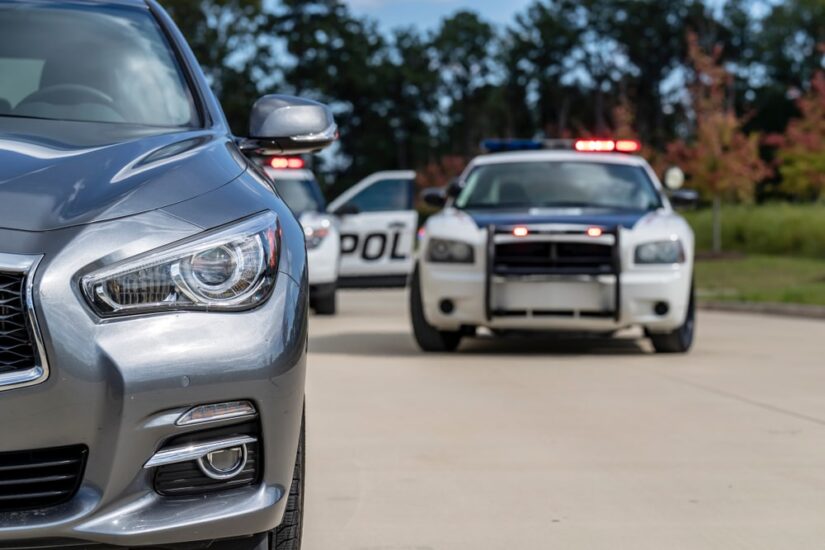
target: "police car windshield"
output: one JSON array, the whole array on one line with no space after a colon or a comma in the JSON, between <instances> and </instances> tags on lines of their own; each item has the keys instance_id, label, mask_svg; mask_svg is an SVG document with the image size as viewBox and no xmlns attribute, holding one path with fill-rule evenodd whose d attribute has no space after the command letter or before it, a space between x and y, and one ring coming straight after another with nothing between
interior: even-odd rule
<instances>
[{"instance_id":1,"label":"police car windshield","mask_svg":"<svg viewBox=\"0 0 825 550\"><path fill-rule=\"evenodd\" d=\"M302 180L278 179L276 182L276 188L283 199L295 214L300 214L306 212L323 212L325 207L316 183L311 180Z\"/></svg>"},{"instance_id":2,"label":"police car windshield","mask_svg":"<svg viewBox=\"0 0 825 550\"><path fill-rule=\"evenodd\" d=\"M479 166L469 174L464 189L455 202L456 207L463 209L508 209L568 207L637 211L654 210L662 206L661 200L645 170L638 166L592 161L537 161L525 162L499 163Z\"/></svg>"},{"instance_id":3,"label":"police car windshield","mask_svg":"<svg viewBox=\"0 0 825 550\"><path fill-rule=\"evenodd\" d=\"M0 4L0 117L11 117L90 122L114 123L169 127L194 126L198 121L191 94L168 42L149 10L144 8L83 3L72 4L18 3Z\"/></svg>"}]
</instances>

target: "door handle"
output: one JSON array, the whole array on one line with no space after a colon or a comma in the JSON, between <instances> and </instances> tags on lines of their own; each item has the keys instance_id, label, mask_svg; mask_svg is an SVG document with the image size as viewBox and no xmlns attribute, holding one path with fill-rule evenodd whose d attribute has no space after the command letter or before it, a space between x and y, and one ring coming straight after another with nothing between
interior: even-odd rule
<instances>
[{"instance_id":1,"label":"door handle","mask_svg":"<svg viewBox=\"0 0 825 550\"><path fill-rule=\"evenodd\" d=\"M393 222L388 225L389 230L390 229L403 229L407 226L402 222Z\"/></svg>"}]
</instances>

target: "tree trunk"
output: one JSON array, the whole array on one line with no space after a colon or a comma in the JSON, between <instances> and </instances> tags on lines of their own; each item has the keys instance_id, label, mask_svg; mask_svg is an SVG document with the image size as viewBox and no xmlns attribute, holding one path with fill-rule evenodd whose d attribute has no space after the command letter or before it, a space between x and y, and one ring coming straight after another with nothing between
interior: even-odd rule
<instances>
[{"instance_id":1,"label":"tree trunk","mask_svg":"<svg viewBox=\"0 0 825 550\"><path fill-rule=\"evenodd\" d=\"M721 199L717 194L713 199L712 222L712 250L714 254L720 254L722 251L722 238Z\"/></svg>"}]
</instances>

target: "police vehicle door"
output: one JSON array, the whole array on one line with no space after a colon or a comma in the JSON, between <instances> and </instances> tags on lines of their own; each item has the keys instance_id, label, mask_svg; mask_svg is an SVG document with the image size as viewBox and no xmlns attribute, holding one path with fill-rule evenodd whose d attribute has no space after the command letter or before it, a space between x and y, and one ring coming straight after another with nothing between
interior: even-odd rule
<instances>
[{"instance_id":1,"label":"police vehicle door","mask_svg":"<svg viewBox=\"0 0 825 550\"><path fill-rule=\"evenodd\" d=\"M392 171L373 174L352 187L330 204L328 210L340 218L341 236L341 261L339 283L343 286L403 286L413 266L413 252L418 222L418 214L414 208L415 171Z\"/></svg>"}]
</instances>

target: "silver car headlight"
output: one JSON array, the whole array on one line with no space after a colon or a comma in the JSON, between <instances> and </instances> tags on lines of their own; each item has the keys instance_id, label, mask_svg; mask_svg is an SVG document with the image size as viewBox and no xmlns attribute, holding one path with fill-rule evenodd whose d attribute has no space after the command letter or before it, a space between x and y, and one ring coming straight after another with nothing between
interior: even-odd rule
<instances>
[{"instance_id":1,"label":"silver car headlight","mask_svg":"<svg viewBox=\"0 0 825 550\"><path fill-rule=\"evenodd\" d=\"M686 259L683 246L680 240L674 238L673 240L661 241L647 243L637 246L635 252L635 263L644 265L657 264L665 264L684 263Z\"/></svg>"},{"instance_id":2,"label":"silver car headlight","mask_svg":"<svg viewBox=\"0 0 825 550\"><path fill-rule=\"evenodd\" d=\"M474 263L474 249L470 244L458 241L434 238L429 241L427 253L427 257L428 261L436 263L456 263L469 264Z\"/></svg>"},{"instance_id":3,"label":"silver car headlight","mask_svg":"<svg viewBox=\"0 0 825 550\"><path fill-rule=\"evenodd\" d=\"M277 273L279 252L279 227L275 213L268 212L183 242L134 257L83 276L81 282L83 292L94 311L102 317L176 310L236 311L254 307L267 299L274 285Z\"/></svg>"}]
</instances>

